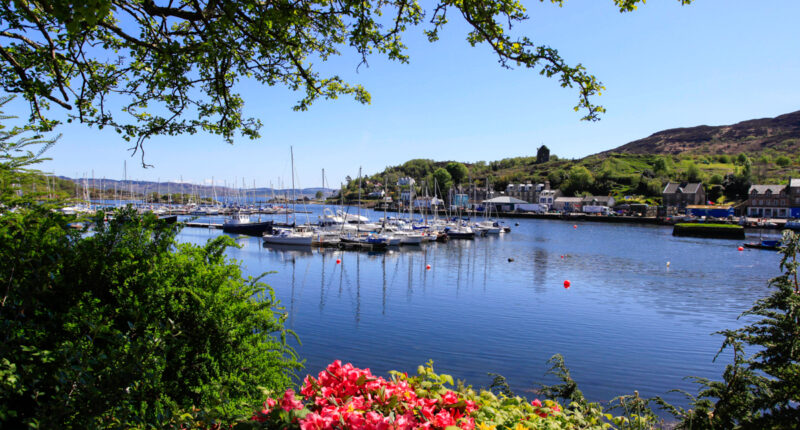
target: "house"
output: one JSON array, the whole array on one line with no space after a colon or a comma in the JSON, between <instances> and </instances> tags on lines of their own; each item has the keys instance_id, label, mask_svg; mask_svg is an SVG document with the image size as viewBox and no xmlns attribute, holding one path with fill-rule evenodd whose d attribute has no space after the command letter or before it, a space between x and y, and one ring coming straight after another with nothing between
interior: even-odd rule
<instances>
[{"instance_id":1,"label":"house","mask_svg":"<svg viewBox=\"0 0 800 430\"><path fill-rule=\"evenodd\" d=\"M409 186L414 185L417 183L416 182L413 178L409 177L403 177L398 179L397 184L399 186Z\"/></svg>"},{"instance_id":2,"label":"house","mask_svg":"<svg viewBox=\"0 0 800 430\"><path fill-rule=\"evenodd\" d=\"M516 205L521 204L528 204L528 202L523 200L508 196L501 196L495 198L483 201L484 206L493 210L497 212L511 212L516 210Z\"/></svg>"},{"instance_id":3,"label":"house","mask_svg":"<svg viewBox=\"0 0 800 430\"><path fill-rule=\"evenodd\" d=\"M583 197L556 197L553 203L552 208L558 211L571 212L577 212L581 210Z\"/></svg>"},{"instance_id":4,"label":"house","mask_svg":"<svg viewBox=\"0 0 800 430\"><path fill-rule=\"evenodd\" d=\"M383 190L375 190L377 191L370 192L368 195L368 197L373 198L380 198L385 196L385 191Z\"/></svg>"},{"instance_id":5,"label":"house","mask_svg":"<svg viewBox=\"0 0 800 430\"><path fill-rule=\"evenodd\" d=\"M706 203L706 194L702 183L686 183L688 182L677 183L669 182L665 187L662 194L662 202L665 207L674 207L684 209L689 205L700 205Z\"/></svg>"},{"instance_id":6,"label":"house","mask_svg":"<svg viewBox=\"0 0 800 430\"><path fill-rule=\"evenodd\" d=\"M557 189L554 190L550 189L541 189L538 194L538 203L543 206L546 206L548 209L552 207L554 203L556 198L561 197L561 191Z\"/></svg>"},{"instance_id":7,"label":"house","mask_svg":"<svg viewBox=\"0 0 800 430\"><path fill-rule=\"evenodd\" d=\"M789 179L789 188L788 195L790 199L790 218L800 218L800 179Z\"/></svg>"},{"instance_id":8,"label":"house","mask_svg":"<svg viewBox=\"0 0 800 430\"><path fill-rule=\"evenodd\" d=\"M581 206L603 206L613 208L616 202L614 198L610 196L587 196L582 199Z\"/></svg>"},{"instance_id":9,"label":"house","mask_svg":"<svg viewBox=\"0 0 800 430\"><path fill-rule=\"evenodd\" d=\"M791 216L791 207L790 202L793 202L791 195L791 182L794 180L790 180L790 185L775 185L757 184L751 185L748 194L747 207L747 216L751 217L766 218L786 218Z\"/></svg>"}]
</instances>

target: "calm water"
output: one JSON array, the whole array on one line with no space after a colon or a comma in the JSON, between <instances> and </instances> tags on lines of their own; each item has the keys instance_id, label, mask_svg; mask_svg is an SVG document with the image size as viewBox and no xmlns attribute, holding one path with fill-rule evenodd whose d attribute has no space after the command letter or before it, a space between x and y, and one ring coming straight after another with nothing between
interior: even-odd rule
<instances>
[{"instance_id":1,"label":"calm water","mask_svg":"<svg viewBox=\"0 0 800 430\"><path fill-rule=\"evenodd\" d=\"M335 358L382 373L391 369L414 372L417 366L433 358L437 370L483 388L492 382L487 372L503 374L516 392L531 397L535 382L546 381L547 359L557 353L563 354L574 378L590 400L603 401L638 390L644 396L660 395L684 405L682 397L665 392L678 387L694 393L695 387L683 377L693 375L718 379L730 357L723 354L715 365L712 360L723 340L712 332L743 325L736 317L768 291L767 280L778 275L778 255L770 251L753 250L737 251L738 241L672 237L670 227L579 223L574 229L572 222L506 219L513 230L511 234L373 254L314 249L265 248L257 238L238 237L242 249L230 249L229 255L242 263L248 274L277 271L265 277L289 314L287 325L300 336L299 355L306 360L306 371L315 374ZM180 239L201 244L221 231L185 228ZM365 214L375 219L382 215L367 210ZM571 280L571 289L563 289L563 280ZM318 214L319 207L308 208Z\"/></svg>"}]
</instances>

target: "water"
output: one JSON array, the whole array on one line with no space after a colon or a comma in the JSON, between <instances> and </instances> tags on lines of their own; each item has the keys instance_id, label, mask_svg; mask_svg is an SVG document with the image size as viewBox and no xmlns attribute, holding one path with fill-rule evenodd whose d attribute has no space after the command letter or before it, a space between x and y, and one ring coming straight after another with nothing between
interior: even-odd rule
<instances>
[{"instance_id":1,"label":"water","mask_svg":"<svg viewBox=\"0 0 800 430\"><path fill-rule=\"evenodd\" d=\"M229 255L242 263L248 275L277 271L265 277L289 314L287 324L302 339L296 350L306 361L306 372L315 374L336 358L384 375L390 369L414 372L417 366L433 358L437 371L455 376L478 388L491 384L487 371L504 375L516 392L532 398L535 381L555 382L545 377L548 358L557 353L563 354L576 382L590 400L603 401L638 390L642 396L662 395L669 401L686 406L683 396L666 391L677 388L695 392L695 386L682 378L690 375L719 379L731 356L722 353L717 363L711 362L723 339L711 333L745 324L736 317L768 292L767 280L778 275L778 253L759 250L737 251L738 241L672 237L670 227L582 223L545 220L504 220L514 231L506 235L371 254L338 251L263 247L258 238L237 237L242 249L230 249ZM180 234L183 241L199 243L222 233L218 230L186 229ZM311 222L315 220L320 207L309 206ZM375 219L383 215L366 210L365 214ZM563 280L571 280L571 289L563 289ZM299 222L305 222L305 215L297 214Z\"/></svg>"}]
</instances>

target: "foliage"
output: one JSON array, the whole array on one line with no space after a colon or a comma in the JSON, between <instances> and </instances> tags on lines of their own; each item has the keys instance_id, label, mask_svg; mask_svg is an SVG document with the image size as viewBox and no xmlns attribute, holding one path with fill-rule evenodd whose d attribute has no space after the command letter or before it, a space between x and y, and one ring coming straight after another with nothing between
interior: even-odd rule
<instances>
[{"instance_id":1,"label":"foliage","mask_svg":"<svg viewBox=\"0 0 800 430\"><path fill-rule=\"evenodd\" d=\"M590 171L585 166L575 166L570 169L567 180L561 185L561 190L567 195L576 195L581 192L590 191L595 182L594 177Z\"/></svg>"},{"instance_id":2,"label":"foliage","mask_svg":"<svg viewBox=\"0 0 800 430\"><path fill-rule=\"evenodd\" d=\"M791 159L784 155L781 155L775 159L775 163L779 166L784 168L789 166L791 163Z\"/></svg>"},{"instance_id":3,"label":"foliage","mask_svg":"<svg viewBox=\"0 0 800 430\"><path fill-rule=\"evenodd\" d=\"M447 169L441 168L437 168L432 174L432 179L434 179L437 187L442 190L447 190L453 185L453 181L451 176Z\"/></svg>"},{"instance_id":4,"label":"foliage","mask_svg":"<svg viewBox=\"0 0 800 430\"><path fill-rule=\"evenodd\" d=\"M301 391L302 397L297 397L292 389L274 397L268 397L263 406L253 414L249 422L242 422L234 428L329 429L412 429L416 428L447 429L581 429L631 428L630 419L624 416L617 417L604 413L599 405L573 402L567 410L554 400L529 400L509 393L496 394L486 390L477 391L458 382L455 387L452 376L434 373L432 362L418 367L416 376L410 377L405 373L393 371L389 380L375 376L367 369L361 369L336 361L318 374L317 378L306 376Z\"/></svg>"},{"instance_id":5,"label":"foliage","mask_svg":"<svg viewBox=\"0 0 800 430\"><path fill-rule=\"evenodd\" d=\"M468 174L468 170L466 166L462 163L458 162L449 162L445 167L445 168L452 178L454 184L461 184Z\"/></svg>"},{"instance_id":6,"label":"foliage","mask_svg":"<svg viewBox=\"0 0 800 430\"><path fill-rule=\"evenodd\" d=\"M47 130L55 125L59 116L48 111L53 104L67 111L70 119L101 128L107 126L140 145L147 136L203 132L218 134L230 142L237 132L252 139L258 137L261 121L244 116L244 100L234 87L243 78L270 86L280 85L303 94L293 109L305 110L317 99L334 99L346 94L365 104L371 99L364 87L347 83L337 75L323 76L313 65L349 51L365 65L372 54L404 63L409 59L402 36L413 27L425 24L424 32L430 42L437 40L441 29L456 14L468 24L467 42L474 46L482 43L496 56L502 68L516 66L536 70L543 76L556 78L562 87L576 89L579 97L575 110L585 109L585 120L596 120L605 108L590 101L603 90L603 85L580 64L569 65L555 49L513 34L513 26L529 18L522 3L485 0L466 2L438 1L427 11L417 2L406 0L372 3L345 0L338 2L315 0L297 3L250 0L213 1L102 0L76 5L64 0L48 1L35 0L4 2L0 14L6 28L0 35L0 82L7 93L21 94L30 104L31 119ZM614 0L621 12L633 11L642 0ZM550 0L560 6L564 0Z\"/></svg>"},{"instance_id":7,"label":"foliage","mask_svg":"<svg viewBox=\"0 0 800 430\"><path fill-rule=\"evenodd\" d=\"M224 236L201 247L174 242L177 229L151 216L140 217L132 209L119 212L106 224L101 212L93 219L93 234L68 228L68 218L35 205L27 210L5 211L0 236L4 242L2 278L7 288L0 310L4 322L0 334L4 346L0 359L8 373L0 383L3 399L0 413L6 422L21 425L93 427L116 424L122 426L161 426L196 407L212 418L230 419L248 407L263 385L277 390L289 384L289 371L299 366L285 340L286 336L271 289L254 279L243 280L238 265L225 261L224 250L233 242Z\"/></svg>"},{"instance_id":8,"label":"foliage","mask_svg":"<svg viewBox=\"0 0 800 430\"><path fill-rule=\"evenodd\" d=\"M689 163L686 170L686 180L689 182L701 182L701 176L700 171L698 167L695 163Z\"/></svg>"}]
</instances>

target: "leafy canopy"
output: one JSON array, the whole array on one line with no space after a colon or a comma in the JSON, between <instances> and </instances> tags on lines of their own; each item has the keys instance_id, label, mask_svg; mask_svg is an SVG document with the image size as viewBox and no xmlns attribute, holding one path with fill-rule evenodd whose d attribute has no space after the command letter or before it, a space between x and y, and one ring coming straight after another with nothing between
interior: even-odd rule
<instances>
[{"instance_id":1,"label":"leafy canopy","mask_svg":"<svg viewBox=\"0 0 800 430\"><path fill-rule=\"evenodd\" d=\"M304 93L293 109L305 110L317 99L333 99L346 94L365 104L371 99L365 88L348 83L335 74L326 77L315 69L313 61L322 62L347 50L358 55L363 65L374 54L405 63L409 58L402 37L409 28L425 24L424 31L430 41L436 41L440 30L454 14L465 20L471 28L466 38L471 45L486 44L503 67L517 66L538 70L541 75L557 78L562 87L576 88L580 98L574 110L584 109L586 120L595 120L606 109L589 101L603 89L603 85L580 64L570 66L555 49L523 36L511 35L512 25L528 19L526 8L516 0L439 0L427 11L416 0L341 1L319 0L288 1L234 0L99 0L77 4L63 0L14 0L0 3L0 84L7 93L20 94L30 103L31 119L47 130L59 123L49 109L53 104L67 110L69 119L101 128L108 125L139 147L146 137L203 131L220 135L231 143L236 133L252 138L259 137L260 120L243 115L244 99L235 91L235 83L248 78L268 86L280 85ZM621 12L633 11L642 0L612 0ZM549 0L560 7L565 0Z\"/></svg>"}]
</instances>

